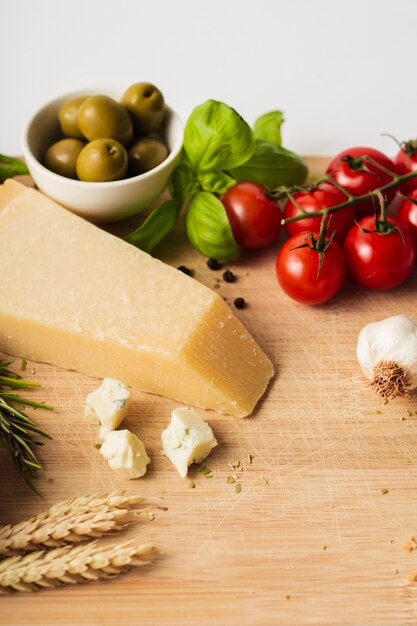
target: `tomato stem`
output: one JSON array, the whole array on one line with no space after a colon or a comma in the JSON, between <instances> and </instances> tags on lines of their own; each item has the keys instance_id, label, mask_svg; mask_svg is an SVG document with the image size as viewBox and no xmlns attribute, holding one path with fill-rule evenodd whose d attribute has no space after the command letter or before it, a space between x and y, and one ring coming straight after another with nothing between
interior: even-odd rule
<instances>
[{"instance_id":1,"label":"tomato stem","mask_svg":"<svg viewBox=\"0 0 417 626\"><path fill-rule=\"evenodd\" d=\"M325 208L322 220L321 221L319 234L317 240L312 232L307 235L304 240L304 243L291 249L292 250L303 248L309 248L314 251L319 255L319 261L316 278L318 280L323 265L325 254L330 245L331 245L335 235L335 231L332 232L326 242L326 236L328 223L327 216L329 211Z\"/></svg>"},{"instance_id":2,"label":"tomato stem","mask_svg":"<svg viewBox=\"0 0 417 626\"><path fill-rule=\"evenodd\" d=\"M285 190L285 196L295 205L302 215L306 215L307 213L304 209L297 201L293 193L289 190Z\"/></svg>"},{"instance_id":3,"label":"tomato stem","mask_svg":"<svg viewBox=\"0 0 417 626\"><path fill-rule=\"evenodd\" d=\"M389 222L387 218L387 210L386 201L383 194L380 189L375 189L379 202L379 209L377 205L375 208L374 229L368 229L366 228L355 220L355 222L362 232L368 234L373 233L377 233L380 235L388 235L396 231L400 234L403 244L406 245L405 237L400 227ZM323 216L322 221L326 218Z\"/></svg>"},{"instance_id":4,"label":"tomato stem","mask_svg":"<svg viewBox=\"0 0 417 626\"><path fill-rule=\"evenodd\" d=\"M339 190L349 199L353 198L354 196L347 190L335 180L333 179L331 175L327 175L325 178L326 181L330 182Z\"/></svg>"},{"instance_id":5,"label":"tomato stem","mask_svg":"<svg viewBox=\"0 0 417 626\"><path fill-rule=\"evenodd\" d=\"M320 252L324 252L326 248L325 239L327 228L327 222L328 212L329 211L325 210L323 215L323 219L321 221L319 235L317 241L317 242L314 247L316 251ZM313 243L314 242L314 238L312 238Z\"/></svg>"},{"instance_id":6,"label":"tomato stem","mask_svg":"<svg viewBox=\"0 0 417 626\"><path fill-rule=\"evenodd\" d=\"M417 139L407 141L403 142L401 148L404 153L409 156L413 156L417 151Z\"/></svg>"},{"instance_id":7,"label":"tomato stem","mask_svg":"<svg viewBox=\"0 0 417 626\"><path fill-rule=\"evenodd\" d=\"M379 193L383 193L407 181L417 177L417 170L403 175L396 175L390 173L393 177L391 181L383 186L358 196L352 196L345 201L337 205L324 209L308 213L308 218L323 216L325 212L331 214L348 207L370 199L378 198ZM282 220L281 223L283 225L303 219L307 216L304 211L298 215ZM334 183L333 179L330 176L329 181Z\"/></svg>"},{"instance_id":8,"label":"tomato stem","mask_svg":"<svg viewBox=\"0 0 417 626\"><path fill-rule=\"evenodd\" d=\"M362 159L371 163L376 167L380 169L380 170L388 175L393 179L397 176L397 173L390 170L381 164L371 157L366 155L362 158Z\"/></svg>"},{"instance_id":9,"label":"tomato stem","mask_svg":"<svg viewBox=\"0 0 417 626\"><path fill-rule=\"evenodd\" d=\"M396 137L391 134L387 133L382 133L382 135L390 138L394 141L403 153L409 156L413 156L417 151L417 139L412 139L405 141L399 141Z\"/></svg>"},{"instance_id":10,"label":"tomato stem","mask_svg":"<svg viewBox=\"0 0 417 626\"><path fill-rule=\"evenodd\" d=\"M404 200L408 200L410 202L415 205L417 205L417 199L400 193L400 197Z\"/></svg>"},{"instance_id":11,"label":"tomato stem","mask_svg":"<svg viewBox=\"0 0 417 626\"><path fill-rule=\"evenodd\" d=\"M376 222L378 221L383 224L386 225L388 224L387 220L387 216L386 213L387 207L385 199L382 193L378 190L377 189L378 192L377 197L379 201L380 209L380 217L378 220L378 210L376 207L375 214Z\"/></svg>"}]
</instances>

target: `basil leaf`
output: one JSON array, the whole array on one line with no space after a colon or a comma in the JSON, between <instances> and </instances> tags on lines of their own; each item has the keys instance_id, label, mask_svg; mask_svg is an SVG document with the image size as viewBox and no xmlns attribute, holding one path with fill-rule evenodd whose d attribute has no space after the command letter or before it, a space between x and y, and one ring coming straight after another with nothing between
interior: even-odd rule
<instances>
[{"instance_id":1,"label":"basil leaf","mask_svg":"<svg viewBox=\"0 0 417 626\"><path fill-rule=\"evenodd\" d=\"M195 176L191 169L185 164L179 164L174 170L171 176L169 184L169 190L173 198L179 198L183 200L188 197L199 191L200 187L195 178Z\"/></svg>"},{"instance_id":2,"label":"basil leaf","mask_svg":"<svg viewBox=\"0 0 417 626\"><path fill-rule=\"evenodd\" d=\"M281 126L284 121L283 113L277 110L266 113L258 118L255 122L253 127L255 139L271 142L276 145L280 146L282 142L281 137Z\"/></svg>"},{"instance_id":3,"label":"basil leaf","mask_svg":"<svg viewBox=\"0 0 417 626\"><path fill-rule=\"evenodd\" d=\"M257 140L254 154L245 164L237 168L230 170L229 174L239 181L247 180L257 182L272 190L280 186L285 185L290 186L304 184L308 173L307 167L302 159L294 153L280 146L275 145L269 142L261 141Z\"/></svg>"},{"instance_id":4,"label":"basil leaf","mask_svg":"<svg viewBox=\"0 0 417 626\"><path fill-rule=\"evenodd\" d=\"M214 172L209 172L198 175L198 180L203 190L217 194L221 194L225 193L228 189L236 184L236 180L227 174L223 172L217 171L212 171Z\"/></svg>"},{"instance_id":5,"label":"basil leaf","mask_svg":"<svg viewBox=\"0 0 417 626\"><path fill-rule=\"evenodd\" d=\"M227 170L238 166L248 160L255 148L253 133L249 126L234 109L223 103L213 100L208 100L194 109L187 121L184 133L184 151L186 159L194 172L200 173L212 170Z\"/></svg>"},{"instance_id":6,"label":"basil leaf","mask_svg":"<svg viewBox=\"0 0 417 626\"><path fill-rule=\"evenodd\" d=\"M11 178L15 176L22 175L26 175L30 173L25 163L19 160L9 156L0 154L0 183L3 183L6 179Z\"/></svg>"},{"instance_id":7,"label":"basil leaf","mask_svg":"<svg viewBox=\"0 0 417 626\"><path fill-rule=\"evenodd\" d=\"M212 194L208 192L200 192L193 197L188 207L185 219L187 233L190 241L193 246L207 257L216 259L220 261L227 261L237 256L240 252L240 248L234 240L230 224L224 207L220 200Z\"/></svg>"},{"instance_id":8,"label":"basil leaf","mask_svg":"<svg viewBox=\"0 0 417 626\"><path fill-rule=\"evenodd\" d=\"M167 201L155 208L144 221L141 226L124 238L127 242L132 244L146 252L151 252L173 228L176 221L182 205L182 199L175 198Z\"/></svg>"}]
</instances>

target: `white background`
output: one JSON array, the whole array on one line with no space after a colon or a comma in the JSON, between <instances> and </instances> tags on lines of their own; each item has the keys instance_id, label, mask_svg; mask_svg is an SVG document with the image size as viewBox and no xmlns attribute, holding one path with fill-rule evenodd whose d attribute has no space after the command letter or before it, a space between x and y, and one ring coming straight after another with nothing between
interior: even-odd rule
<instances>
[{"instance_id":1,"label":"white background","mask_svg":"<svg viewBox=\"0 0 417 626\"><path fill-rule=\"evenodd\" d=\"M166 99L185 120L193 107L208 98L220 99L233 106L251 123L259 113L280 107L285 113L284 143L303 154L331 154L355 144L370 145L395 153L395 145L380 134L389 131L401 140L417 136L417 0L407 0L65 0L0 0L0 153L20 154L20 134L23 123L32 112L50 98L73 89L106 85L124 88L134 82L146 80L153 82L164 92Z\"/></svg>"}]
</instances>

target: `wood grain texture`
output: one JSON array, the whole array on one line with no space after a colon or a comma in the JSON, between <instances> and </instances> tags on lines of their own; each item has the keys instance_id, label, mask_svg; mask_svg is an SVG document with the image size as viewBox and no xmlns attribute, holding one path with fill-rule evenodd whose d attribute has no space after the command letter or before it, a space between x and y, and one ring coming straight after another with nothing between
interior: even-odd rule
<instances>
[{"instance_id":1,"label":"wood grain texture","mask_svg":"<svg viewBox=\"0 0 417 626\"><path fill-rule=\"evenodd\" d=\"M290 301L275 284L274 263L277 246L230 264L239 279L234 285L222 282L221 273L208 270L203 259L186 244L180 227L158 250L158 256L172 265L186 264L194 269L196 279L217 290L231 303L237 295L247 299L248 309L236 312L273 361L278 372L268 392L252 417L245 420L205 413L220 443L206 462L214 474L210 480L193 470L189 473L197 488L189 489L161 453L160 435L176 403L134 391L132 408L124 425L143 438L152 461L148 474L141 480L124 482L112 472L94 446L98 432L82 415L85 396L99 384L97 380L42 364L28 364L27 376L42 382L42 389L30 393L31 397L49 402L56 408L52 414L35 411L36 420L55 437L40 453L45 467L37 484L45 496L41 501L19 482L6 453L0 449L0 523L16 522L52 504L55 500L94 491L123 487L167 505L152 522L141 522L121 535L160 546L163 555L155 565L110 582L43 592L29 598L21 595L0 599L0 623L5 625L82 626L189 626L350 625L398 626L417 622L417 585L408 583L408 575L417 569L417 552L407 553L401 548L405 539L417 531L417 400L402 400L381 407L366 385L355 358L356 337L363 324L400 312L417 318L417 277L390 293L367 293L350 284L329 304L311 309ZM226 479L232 472L227 463L241 460L240 495ZM316 171L323 167L323 161L310 162ZM251 466L247 454L254 454Z\"/></svg>"}]
</instances>

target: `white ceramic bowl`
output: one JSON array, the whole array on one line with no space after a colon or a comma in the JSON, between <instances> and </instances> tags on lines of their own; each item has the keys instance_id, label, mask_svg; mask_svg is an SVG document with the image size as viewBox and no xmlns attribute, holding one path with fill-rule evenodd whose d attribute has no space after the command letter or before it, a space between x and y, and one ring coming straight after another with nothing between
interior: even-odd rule
<instances>
[{"instance_id":1,"label":"white ceramic bowl","mask_svg":"<svg viewBox=\"0 0 417 626\"><path fill-rule=\"evenodd\" d=\"M78 181L58 175L47 169L41 162L47 147L60 138L59 124L57 115L60 107L67 100L81 95L104 94L118 100L122 95L108 89L102 90L93 89L69 93L52 100L36 112L25 125L22 135L23 154L32 177L39 189L48 196L63 206L80 215L95 222L110 222L135 214L149 206L165 189L172 171L178 161L183 141L183 126L177 114L168 106L163 128L165 139L170 152L166 160L152 170L141 175L117 181L99 183Z\"/></svg>"}]
</instances>

